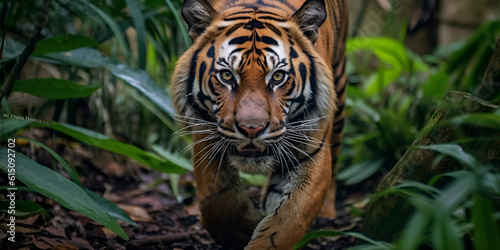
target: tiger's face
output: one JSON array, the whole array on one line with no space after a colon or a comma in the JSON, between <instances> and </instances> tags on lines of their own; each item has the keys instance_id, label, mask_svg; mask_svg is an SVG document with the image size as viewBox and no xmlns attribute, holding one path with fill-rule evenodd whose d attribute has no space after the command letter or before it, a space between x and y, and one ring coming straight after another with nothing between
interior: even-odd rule
<instances>
[{"instance_id":1,"label":"tiger's face","mask_svg":"<svg viewBox=\"0 0 500 250\"><path fill-rule=\"evenodd\" d=\"M298 18L280 15L279 12L256 10L237 6L223 13L218 13L208 4L201 6L194 6L207 16L190 24L189 17L185 17L190 25L190 34L194 41L193 46L180 58L173 78L172 95L179 112L194 133L207 133L206 140L214 140L213 144L204 153L208 157L223 157L233 166L247 173L263 173L269 171L279 171L300 164L300 160L321 143L321 139L314 138L314 134L323 122L328 121L334 109L335 98L332 73L315 51L313 46L315 34L304 28ZM203 22L208 23L206 27L199 26Z\"/></svg>"}]
</instances>

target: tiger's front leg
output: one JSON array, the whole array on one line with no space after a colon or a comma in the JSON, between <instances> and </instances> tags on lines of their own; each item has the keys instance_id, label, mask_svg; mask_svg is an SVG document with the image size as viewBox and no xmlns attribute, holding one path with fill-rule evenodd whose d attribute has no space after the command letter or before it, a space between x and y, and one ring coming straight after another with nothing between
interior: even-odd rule
<instances>
[{"instance_id":1,"label":"tiger's front leg","mask_svg":"<svg viewBox=\"0 0 500 250\"><path fill-rule=\"evenodd\" d=\"M194 173L196 181L197 196L201 213L201 222L204 228L206 228L212 238L226 249L243 249L250 240L254 230L263 217L262 212L254 207L246 194L245 187L239 178L238 171L224 161L223 155L216 154L212 150L215 142L211 140L199 143L196 142L205 138L198 135L194 139L195 145L193 149L195 155L194 159L195 165Z\"/></svg>"},{"instance_id":2,"label":"tiger's front leg","mask_svg":"<svg viewBox=\"0 0 500 250\"><path fill-rule=\"evenodd\" d=\"M320 152L307 163L303 164L284 174L276 173L271 175L263 205L267 215L258 225L253 234L250 242L245 249L249 250L258 249L292 249L302 238L320 209L324 200L330 182L331 170L331 158L328 146L324 147Z\"/></svg>"}]
</instances>

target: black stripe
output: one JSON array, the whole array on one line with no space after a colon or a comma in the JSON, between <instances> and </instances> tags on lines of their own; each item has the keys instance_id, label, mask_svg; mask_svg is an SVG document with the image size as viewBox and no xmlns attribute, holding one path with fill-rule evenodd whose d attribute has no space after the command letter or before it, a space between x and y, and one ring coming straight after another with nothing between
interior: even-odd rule
<instances>
[{"instance_id":1,"label":"black stripe","mask_svg":"<svg viewBox=\"0 0 500 250\"><path fill-rule=\"evenodd\" d=\"M343 121L340 125L339 123L339 127L335 128L334 127L333 133L335 134L339 134L343 131L344 125Z\"/></svg>"},{"instance_id":2,"label":"black stripe","mask_svg":"<svg viewBox=\"0 0 500 250\"><path fill-rule=\"evenodd\" d=\"M225 35L228 36L229 36L235 31L239 28L243 26L245 24L243 23L239 23L237 24L236 24L227 31Z\"/></svg>"},{"instance_id":3,"label":"black stripe","mask_svg":"<svg viewBox=\"0 0 500 250\"><path fill-rule=\"evenodd\" d=\"M335 124L333 124L335 127L340 125L340 124L344 123L344 118L341 119L337 121L333 123Z\"/></svg>"},{"instance_id":4,"label":"black stripe","mask_svg":"<svg viewBox=\"0 0 500 250\"><path fill-rule=\"evenodd\" d=\"M249 38L251 37L245 36L240 36L242 37L237 37L233 39L229 42L229 45L233 45L235 44L239 45L243 44L251 39Z\"/></svg>"},{"instance_id":5,"label":"black stripe","mask_svg":"<svg viewBox=\"0 0 500 250\"><path fill-rule=\"evenodd\" d=\"M309 156L306 156L304 159L300 160L300 164L301 164L308 160L312 159L315 155L319 153L323 147L327 136L327 133L325 133L325 134L320 145L316 150L309 154ZM327 132L329 129L330 128L327 128Z\"/></svg>"},{"instance_id":6,"label":"black stripe","mask_svg":"<svg viewBox=\"0 0 500 250\"><path fill-rule=\"evenodd\" d=\"M278 36L281 37L282 35L281 31L275 26L271 24L266 22L266 23L263 24L272 31Z\"/></svg>"},{"instance_id":7,"label":"black stripe","mask_svg":"<svg viewBox=\"0 0 500 250\"><path fill-rule=\"evenodd\" d=\"M345 92L347 84L345 83L344 82L344 87L343 85L341 89L336 92L338 93L336 93L338 98L342 96Z\"/></svg>"},{"instance_id":8,"label":"black stripe","mask_svg":"<svg viewBox=\"0 0 500 250\"><path fill-rule=\"evenodd\" d=\"M286 22L287 20L279 18L272 17L268 16L260 16L262 17L258 17L258 19L270 20L278 22Z\"/></svg>"},{"instance_id":9,"label":"black stripe","mask_svg":"<svg viewBox=\"0 0 500 250\"><path fill-rule=\"evenodd\" d=\"M230 21L243 20L247 20L251 19L251 17L247 17L246 16L242 17L238 17L230 18L225 18L222 20L226 21Z\"/></svg>"},{"instance_id":10,"label":"black stripe","mask_svg":"<svg viewBox=\"0 0 500 250\"><path fill-rule=\"evenodd\" d=\"M338 107L336 112L335 113L335 117L337 117L341 114L345 107L345 106L343 103L342 105Z\"/></svg>"},{"instance_id":11,"label":"black stripe","mask_svg":"<svg viewBox=\"0 0 500 250\"><path fill-rule=\"evenodd\" d=\"M266 36L262 36L261 39L261 41L267 44L273 45L277 46L278 44L278 42L274 39L270 37Z\"/></svg>"}]
</instances>

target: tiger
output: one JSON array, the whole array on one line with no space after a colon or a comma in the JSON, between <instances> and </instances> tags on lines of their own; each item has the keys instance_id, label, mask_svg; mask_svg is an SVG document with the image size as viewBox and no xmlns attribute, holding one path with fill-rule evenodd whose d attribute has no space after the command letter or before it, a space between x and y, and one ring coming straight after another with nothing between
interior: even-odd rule
<instances>
[{"instance_id":1,"label":"tiger","mask_svg":"<svg viewBox=\"0 0 500 250\"><path fill-rule=\"evenodd\" d=\"M320 210L325 210L326 216L335 217L335 175L344 124L345 82L345 46L347 30L347 3L342 0L219 0L184 0L181 13L187 25L192 44L177 61L171 80L170 91L178 119L184 124L181 134L192 134L193 166L201 223L213 239L225 249L292 249L305 234ZM250 201L239 171L251 174L262 173L268 175L259 207Z\"/></svg>"}]
</instances>

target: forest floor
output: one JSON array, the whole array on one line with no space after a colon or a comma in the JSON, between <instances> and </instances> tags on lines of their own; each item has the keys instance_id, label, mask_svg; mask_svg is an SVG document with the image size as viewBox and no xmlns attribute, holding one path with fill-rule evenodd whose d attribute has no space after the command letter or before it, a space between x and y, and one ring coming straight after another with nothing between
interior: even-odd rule
<instances>
[{"instance_id":1,"label":"forest floor","mask_svg":"<svg viewBox=\"0 0 500 250\"><path fill-rule=\"evenodd\" d=\"M217 249L221 247L213 241L202 227L199 220L199 209L194 196L194 186L192 174L188 174L180 178L179 185L180 192L184 198L179 202L172 193L168 181L168 175L147 169L122 157L77 143L59 139L52 142L46 131L40 130L38 137L45 138L43 142L51 147L72 166L76 166L84 186L118 205L137 223L138 227L119 222L131 240L125 241L111 231L87 217L66 208L52 200L33 192L21 192L16 199L35 201L48 211L49 216L38 214L27 215L16 219L16 243L8 242L5 226L8 219L6 214L0 215L0 245L2 249ZM354 210L358 212L363 210L366 193L364 186L356 190L340 185L338 199L345 201L337 205L338 218L334 219L316 218L310 230L330 230L359 232L362 224L362 217L353 215L353 207L362 207ZM346 236L316 239L309 242L303 249L344 249L354 245L355 239ZM43 150L26 145L22 153L34 158L39 164L61 168L49 154ZM253 201L258 202L260 194L261 187L248 187L247 192ZM6 182L6 176L0 175L0 183Z\"/></svg>"}]
</instances>

